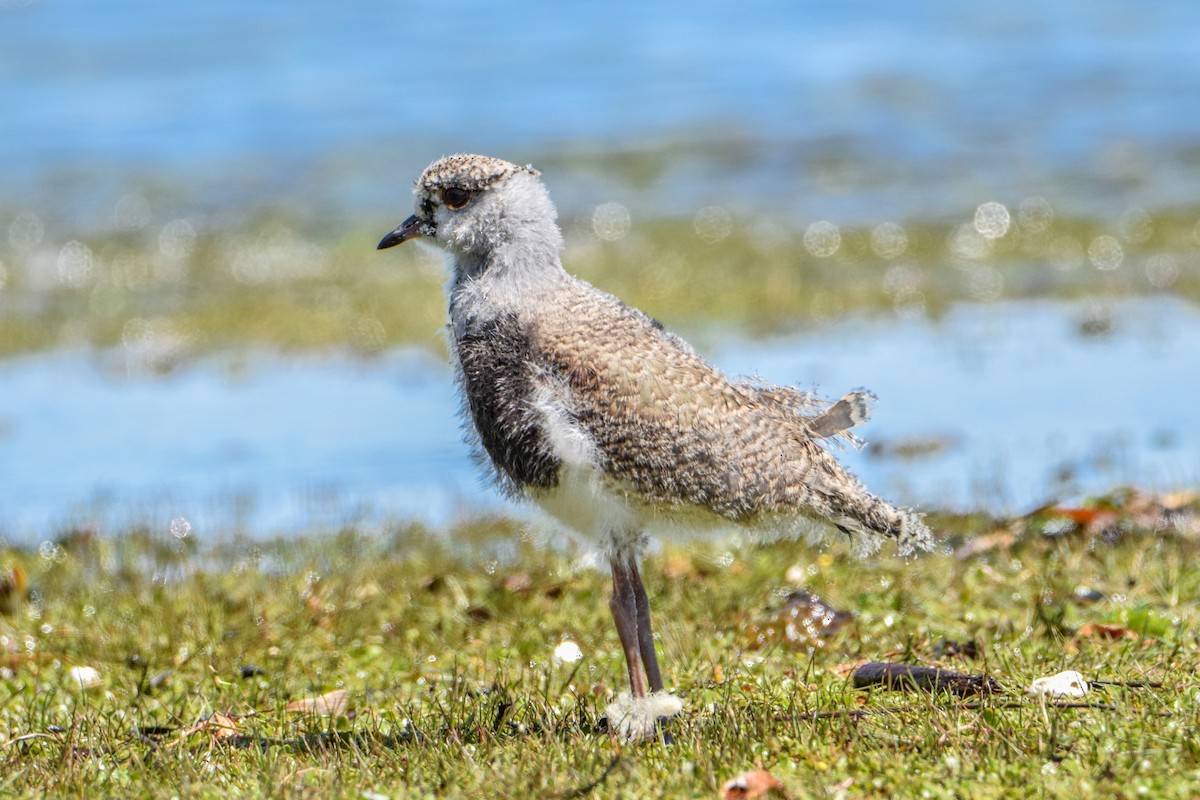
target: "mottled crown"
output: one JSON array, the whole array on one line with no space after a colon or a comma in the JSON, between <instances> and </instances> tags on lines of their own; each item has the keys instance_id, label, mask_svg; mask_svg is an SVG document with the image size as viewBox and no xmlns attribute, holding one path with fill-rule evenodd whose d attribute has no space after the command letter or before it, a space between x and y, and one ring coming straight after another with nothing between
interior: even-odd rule
<instances>
[{"instance_id":1,"label":"mottled crown","mask_svg":"<svg viewBox=\"0 0 1200 800\"><path fill-rule=\"evenodd\" d=\"M529 165L520 166L504 160L492 157L472 154L456 154L439 159L426 168L418 180L416 188L418 192L432 192L447 186L455 186L473 192L488 188L519 172L524 172L537 177L540 172Z\"/></svg>"}]
</instances>

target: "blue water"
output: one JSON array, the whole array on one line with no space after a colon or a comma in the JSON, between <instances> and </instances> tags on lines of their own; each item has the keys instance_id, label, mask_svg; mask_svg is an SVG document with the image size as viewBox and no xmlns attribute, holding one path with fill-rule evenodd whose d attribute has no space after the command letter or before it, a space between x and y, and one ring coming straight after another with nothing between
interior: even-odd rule
<instances>
[{"instance_id":1,"label":"blue water","mask_svg":"<svg viewBox=\"0 0 1200 800\"><path fill-rule=\"evenodd\" d=\"M0 494L0 538L30 544L73 525L94 526L105 533L138 523L166 533L174 519L187 519L195 536L220 536L236 531L261 536L419 518L440 526L461 515L504 507L504 501L480 479L462 442L449 368L424 353L399 353L373 360L220 356L165 378L145 375L133 354L115 352L100 358L72 352L0 362L0 463L4 469L4 492ZM926 509L989 509L1001 514L1128 484L1159 491L1200 484L1200 408L1193 391L1200 312L1189 305L1165 299L1123 302L1109 309L1114 332L1104 336L1080 336L1078 320L1096 311L1080 306L1004 304L959 306L942 322L848 321L804 336L758 342L723 338L711 355L726 370L822 390L831 396L865 384L879 393L879 407L861 434L884 445L925 437L945 441L943 450L908 460L850 451L844 458L873 490Z\"/></svg>"},{"instance_id":2,"label":"blue water","mask_svg":"<svg viewBox=\"0 0 1200 800\"><path fill-rule=\"evenodd\" d=\"M963 221L979 203L1045 196L1060 216L1083 214L1106 226L1130 208L1195 210L1200 188L1200 6L1195 0L966 3L714 3L329 4L313 2L97 3L80 0L0 0L0 314L41 301L4 292L5 263L19 284L26 255L12 221L31 212L45 227L38 246L53 260L68 241L120 225L115 208L132 191L146 201L151 231L171 220L233 229L260 211L284 209L311 223L312 237L339 237L349 225L384 231L407 211L409 181L434 157L453 151L481 151L538 164L567 215L617 200L638 220L718 203L742 216L768 215L799 231L816 218L848 224ZM71 524L163 526L185 516L197 532L242 529L258 534L413 516L439 522L498 503L467 465L447 370L424 356L397 354L369 362L220 354L163 379L128 369L137 354L59 352L0 363L0 535L24 542ZM882 404L866 435L885 444L917 435L945 439L947 449L910 462L854 453L847 456L874 489L926 507L1020 510L1056 494L1104 490L1129 481L1153 488L1197 483L1196 311L1166 300L1121 305L1113 336L1081 339L1075 332L1079 307L964 305L945 322L850 322L796 339L756 343L710 336L713 358L731 369L837 392L864 384L879 392ZM1182 271L1196 269L1190 241L1170 243Z\"/></svg>"},{"instance_id":3,"label":"blue water","mask_svg":"<svg viewBox=\"0 0 1200 800\"><path fill-rule=\"evenodd\" d=\"M157 187L176 212L244 213L247 207L295 204L319 216L390 218L410 179L432 158L451 151L485 151L534 162L572 151L602 154L581 172L606 186L606 152L667 145L671 166L640 194L616 181L608 189L658 209L687 210L712 197L836 218L897 218L953 213L989 198L1013 201L1033 192L1098 213L1194 201L1200 166L1193 154L1200 137L1200 5L1191 0L968 3L943 0L899 5L878 0L846 3L763 2L735 8L726 3L453 3L449 4L228 2L151 4L121 0L0 0L0 216L26 208L51 218L51 229L104 227L123 191ZM594 204L605 199L577 178L561 179L560 202Z\"/></svg>"}]
</instances>

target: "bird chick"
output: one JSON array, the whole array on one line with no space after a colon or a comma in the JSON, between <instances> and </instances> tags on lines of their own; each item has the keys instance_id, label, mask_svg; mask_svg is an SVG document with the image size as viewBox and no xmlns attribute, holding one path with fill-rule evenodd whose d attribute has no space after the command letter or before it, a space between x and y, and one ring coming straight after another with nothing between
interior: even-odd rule
<instances>
[{"instance_id":1,"label":"bird chick","mask_svg":"<svg viewBox=\"0 0 1200 800\"><path fill-rule=\"evenodd\" d=\"M866 391L854 391L832 404L801 390L726 377L657 321L566 272L559 257L563 243L555 209L536 169L481 155L453 155L431 163L415 184L415 213L379 241L379 250L420 238L445 250L453 276L448 291L454 361L476 452L509 494L530 499L559 521L602 548L609 560L614 587L610 606L628 666L631 694L609 707L610 724L631 740L652 732L655 719L679 711L679 702L665 692L639 562L650 530L701 535L734 527L771 539L819 535L831 526L854 538L858 550L867 554L893 538L902 554L931 547L931 534L919 516L876 497L838 463L827 446L832 442L856 441L848 430L868 417L875 397Z\"/></svg>"}]
</instances>

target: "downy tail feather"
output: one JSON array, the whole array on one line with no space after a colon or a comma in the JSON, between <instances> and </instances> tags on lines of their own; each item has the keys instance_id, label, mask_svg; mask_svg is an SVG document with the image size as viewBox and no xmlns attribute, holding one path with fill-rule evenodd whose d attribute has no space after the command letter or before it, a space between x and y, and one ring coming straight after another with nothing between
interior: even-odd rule
<instances>
[{"instance_id":1,"label":"downy tail feather","mask_svg":"<svg viewBox=\"0 0 1200 800\"><path fill-rule=\"evenodd\" d=\"M852 537L856 550L861 556L876 552L888 538L897 542L899 555L906 556L919 551L931 551L934 544L933 534L925 523L922 514L906 509L897 508L884 500L873 496L868 497L839 509L840 514L831 520L840 530Z\"/></svg>"},{"instance_id":2,"label":"downy tail feather","mask_svg":"<svg viewBox=\"0 0 1200 800\"><path fill-rule=\"evenodd\" d=\"M866 421L874 410L877 399L874 394L866 390L858 389L844 396L812 418L808 424L808 430L814 437L823 438L844 437L857 446L861 447L861 440L849 433L850 429Z\"/></svg>"}]
</instances>

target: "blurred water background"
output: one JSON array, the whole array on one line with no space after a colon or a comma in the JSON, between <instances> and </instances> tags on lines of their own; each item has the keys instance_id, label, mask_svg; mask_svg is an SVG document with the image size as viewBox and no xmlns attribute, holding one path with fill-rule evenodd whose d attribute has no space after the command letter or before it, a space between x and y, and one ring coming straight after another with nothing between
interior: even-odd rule
<instances>
[{"instance_id":1,"label":"blurred water background","mask_svg":"<svg viewBox=\"0 0 1200 800\"><path fill-rule=\"evenodd\" d=\"M453 151L484 152L539 165L563 213L569 267L669 322L728 368L837 393L864 384L881 393L879 414L863 433L880 445L851 458L873 488L928 507L1018 511L1044 501L1136 482L1152 490L1194 486L1200 474L1196 368L1200 365L1200 6L1193 2L911 3L624 4L466 3L416 8L402 4L222 3L183 5L0 0L0 354L0 537L31 542L77 524L109 529L129 524L265 534L418 516L436 523L498 504L464 458L438 329L443 317L438 259L418 252L375 254L374 242L409 212L409 183L431 159Z\"/></svg>"}]
</instances>

